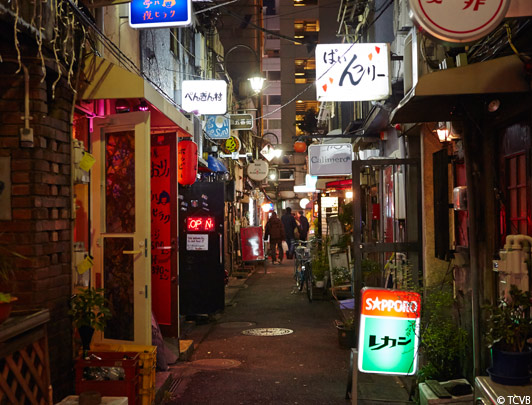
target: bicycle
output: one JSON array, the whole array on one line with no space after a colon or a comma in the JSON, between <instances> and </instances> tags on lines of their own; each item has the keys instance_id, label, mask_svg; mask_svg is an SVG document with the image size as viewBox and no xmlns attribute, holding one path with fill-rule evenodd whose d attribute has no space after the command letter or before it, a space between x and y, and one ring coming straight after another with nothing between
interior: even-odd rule
<instances>
[{"instance_id":1,"label":"bicycle","mask_svg":"<svg viewBox=\"0 0 532 405\"><path fill-rule=\"evenodd\" d=\"M310 251L310 247L308 245L311 241L296 241L297 245L295 249L294 272L294 277L296 281L296 285L299 291L301 291L305 285L309 302L312 302L313 296L313 285L312 262Z\"/></svg>"}]
</instances>

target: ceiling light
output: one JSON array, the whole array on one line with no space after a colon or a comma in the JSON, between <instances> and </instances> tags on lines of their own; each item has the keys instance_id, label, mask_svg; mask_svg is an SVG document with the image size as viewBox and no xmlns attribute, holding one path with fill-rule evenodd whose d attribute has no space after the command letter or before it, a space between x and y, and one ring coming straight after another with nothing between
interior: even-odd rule
<instances>
[{"instance_id":1,"label":"ceiling light","mask_svg":"<svg viewBox=\"0 0 532 405\"><path fill-rule=\"evenodd\" d=\"M500 100L496 99L493 99L488 105L488 111L492 113L497 111L499 109L500 105Z\"/></svg>"}]
</instances>

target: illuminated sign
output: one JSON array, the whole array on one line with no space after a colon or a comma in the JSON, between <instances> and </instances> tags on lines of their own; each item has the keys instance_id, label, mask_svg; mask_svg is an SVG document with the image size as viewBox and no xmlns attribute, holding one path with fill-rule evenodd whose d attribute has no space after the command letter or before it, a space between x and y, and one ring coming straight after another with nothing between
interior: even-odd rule
<instances>
[{"instance_id":1,"label":"illuminated sign","mask_svg":"<svg viewBox=\"0 0 532 405\"><path fill-rule=\"evenodd\" d=\"M488 1L482 0L449 1L409 0L409 7L411 11L413 21L425 31L437 38L446 41L458 43L470 42L484 37L495 29L505 17L511 0L492 0Z\"/></svg>"},{"instance_id":2,"label":"illuminated sign","mask_svg":"<svg viewBox=\"0 0 532 405\"><path fill-rule=\"evenodd\" d=\"M215 227L215 221L213 217L186 217L186 228L188 232L199 232L197 231L206 232L213 231Z\"/></svg>"},{"instance_id":3,"label":"illuminated sign","mask_svg":"<svg viewBox=\"0 0 532 405\"><path fill-rule=\"evenodd\" d=\"M391 95L390 54L389 43L358 44L350 43L340 44L321 44L316 46L315 56L316 66L316 88L318 101L361 101L386 99Z\"/></svg>"},{"instance_id":4,"label":"illuminated sign","mask_svg":"<svg viewBox=\"0 0 532 405\"><path fill-rule=\"evenodd\" d=\"M343 144L330 144L310 145L308 149L309 174L319 176L342 175L351 175L352 169L352 145L347 143Z\"/></svg>"},{"instance_id":5,"label":"illuminated sign","mask_svg":"<svg viewBox=\"0 0 532 405\"><path fill-rule=\"evenodd\" d=\"M419 294L414 292L383 289L375 289L363 288L362 293L362 304L360 320L358 369L362 372L371 373L406 375L412 375L416 373L417 365L417 357L419 341L419 330L421 298Z\"/></svg>"},{"instance_id":6,"label":"illuminated sign","mask_svg":"<svg viewBox=\"0 0 532 405\"><path fill-rule=\"evenodd\" d=\"M184 80L182 83L182 107L185 111L199 115L203 114L216 115L226 114L227 108L227 83L223 80Z\"/></svg>"},{"instance_id":7,"label":"illuminated sign","mask_svg":"<svg viewBox=\"0 0 532 405\"><path fill-rule=\"evenodd\" d=\"M230 136L230 119L222 115L207 115L205 125L205 132L207 136L212 139L228 139Z\"/></svg>"},{"instance_id":8,"label":"illuminated sign","mask_svg":"<svg viewBox=\"0 0 532 405\"><path fill-rule=\"evenodd\" d=\"M132 28L157 28L164 27L187 26L192 23L191 14L192 5L190 0L132 0L130 4L129 23Z\"/></svg>"}]
</instances>

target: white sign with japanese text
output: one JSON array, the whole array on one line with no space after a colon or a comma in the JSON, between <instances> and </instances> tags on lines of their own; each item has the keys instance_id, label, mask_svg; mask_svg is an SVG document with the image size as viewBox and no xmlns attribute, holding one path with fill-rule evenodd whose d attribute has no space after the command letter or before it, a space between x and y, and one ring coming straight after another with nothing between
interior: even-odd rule
<instances>
[{"instance_id":1,"label":"white sign with japanese text","mask_svg":"<svg viewBox=\"0 0 532 405\"><path fill-rule=\"evenodd\" d=\"M321 44L316 46L315 58L316 62L316 84L318 101L357 101L380 100L385 99L391 95L390 54L389 44L384 43L362 44Z\"/></svg>"},{"instance_id":2,"label":"white sign with japanese text","mask_svg":"<svg viewBox=\"0 0 532 405\"><path fill-rule=\"evenodd\" d=\"M222 80L184 80L182 83L182 100L181 104L183 109L188 112L198 115L203 114L210 114L214 115L225 114L227 110L227 83Z\"/></svg>"},{"instance_id":3,"label":"white sign with japanese text","mask_svg":"<svg viewBox=\"0 0 532 405\"><path fill-rule=\"evenodd\" d=\"M352 171L352 145L348 143L342 144L330 144L310 145L308 149L309 174L319 176L342 175L351 175Z\"/></svg>"},{"instance_id":4,"label":"white sign with japanese text","mask_svg":"<svg viewBox=\"0 0 532 405\"><path fill-rule=\"evenodd\" d=\"M458 43L469 42L479 39L493 31L503 19L510 4L510 0L455 0L451 1L435 0L409 0L409 7L412 13L414 22L421 27L431 35L441 40Z\"/></svg>"},{"instance_id":5,"label":"white sign with japanese text","mask_svg":"<svg viewBox=\"0 0 532 405\"><path fill-rule=\"evenodd\" d=\"M187 251L208 251L208 234L187 234L187 238L186 247Z\"/></svg>"}]
</instances>

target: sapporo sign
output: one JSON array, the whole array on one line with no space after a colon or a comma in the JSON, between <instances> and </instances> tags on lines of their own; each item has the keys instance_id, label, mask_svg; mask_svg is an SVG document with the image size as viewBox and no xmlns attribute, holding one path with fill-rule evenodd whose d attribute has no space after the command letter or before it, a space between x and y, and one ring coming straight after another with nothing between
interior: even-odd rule
<instances>
[{"instance_id":1,"label":"sapporo sign","mask_svg":"<svg viewBox=\"0 0 532 405\"><path fill-rule=\"evenodd\" d=\"M348 143L342 144L330 144L310 145L308 149L309 173L310 175L321 176L344 175L351 175L352 171L352 145Z\"/></svg>"},{"instance_id":2,"label":"sapporo sign","mask_svg":"<svg viewBox=\"0 0 532 405\"><path fill-rule=\"evenodd\" d=\"M405 375L412 375L416 373L417 367L417 357L419 341L419 330L421 301L420 294L413 292L384 289L364 288L362 292L362 305L360 319L358 368L361 372L370 373Z\"/></svg>"},{"instance_id":3,"label":"sapporo sign","mask_svg":"<svg viewBox=\"0 0 532 405\"><path fill-rule=\"evenodd\" d=\"M510 4L510 0L409 0L409 5L414 22L429 34L444 41L460 43L475 41L485 36L494 30L504 18Z\"/></svg>"},{"instance_id":4,"label":"sapporo sign","mask_svg":"<svg viewBox=\"0 0 532 405\"><path fill-rule=\"evenodd\" d=\"M318 101L361 101L386 99L391 94L390 65L390 45L385 43L349 44L337 44L321 44L316 46L315 56L316 64L316 88Z\"/></svg>"},{"instance_id":5,"label":"sapporo sign","mask_svg":"<svg viewBox=\"0 0 532 405\"><path fill-rule=\"evenodd\" d=\"M249 130L253 129L253 122L254 120L252 115L250 114L231 114L230 117L230 124L231 130Z\"/></svg>"}]
</instances>

